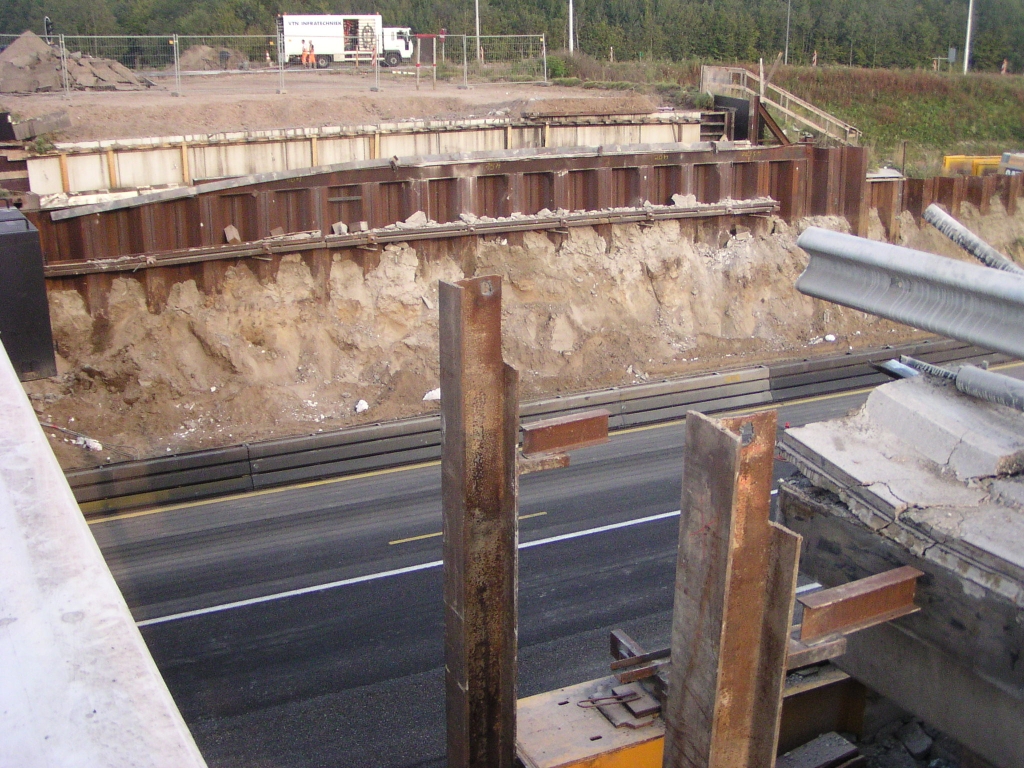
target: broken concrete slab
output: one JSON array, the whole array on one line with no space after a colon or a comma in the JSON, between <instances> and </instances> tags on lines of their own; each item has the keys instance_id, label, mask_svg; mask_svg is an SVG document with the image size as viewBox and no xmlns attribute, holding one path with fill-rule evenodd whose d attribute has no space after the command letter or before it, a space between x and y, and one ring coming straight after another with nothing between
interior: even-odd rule
<instances>
[{"instance_id":1,"label":"broken concrete slab","mask_svg":"<svg viewBox=\"0 0 1024 768\"><path fill-rule=\"evenodd\" d=\"M1018 480L977 477L960 479L956 467L979 466L987 456L988 469L1004 467L1021 437L1012 433L1022 416L1015 411L971 398L947 386L940 386L915 378L887 384L873 391L863 409L843 419L787 430L779 448L815 485L835 493L864 526L903 546L907 551L947 567L961 579L967 592L990 589L1024 608L1024 505L1018 500L1024 493ZM958 435L960 442L954 443L949 435ZM928 441L943 447L934 449Z\"/></svg>"},{"instance_id":2,"label":"broken concrete slab","mask_svg":"<svg viewBox=\"0 0 1024 768\"><path fill-rule=\"evenodd\" d=\"M872 392L867 404L868 414L875 423L883 425L920 454L940 465L951 468L960 479L976 478L1010 474L1024 469L1024 414L1004 406L985 402L961 393L949 382L923 377L915 377L891 383Z\"/></svg>"},{"instance_id":3,"label":"broken concrete slab","mask_svg":"<svg viewBox=\"0 0 1024 768\"><path fill-rule=\"evenodd\" d=\"M240 244L241 242L240 234L237 228L233 225L229 225L224 228L224 234L227 243L234 244Z\"/></svg>"},{"instance_id":4,"label":"broken concrete slab","mask_svg":"<svg viewBox=\"0 0 1024 768\"><path fill-rule=\"evenodd\" d=\"M332 223L332 235L342 235L347 234L349 230L347 225L343 222L339 222Z\"/></svg>"},{"instance_id":5,"label":"broken concrete slab","mask_svg":"<svg viewBox=\"0 0 1024 768\"><path fill-rule=\"evenodd\" d=\"M13 131L16 139L20 141L28 140L37 136L56 132L71 127L71 117L66 111L59 111L13 124Z\"/></svg>"}]
</instances>

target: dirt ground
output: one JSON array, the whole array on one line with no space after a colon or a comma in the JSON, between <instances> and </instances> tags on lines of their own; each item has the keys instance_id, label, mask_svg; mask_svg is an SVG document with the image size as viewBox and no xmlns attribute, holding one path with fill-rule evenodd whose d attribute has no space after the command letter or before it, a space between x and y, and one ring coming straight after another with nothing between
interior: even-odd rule
<instances>
[{"instance_id":1,"label":"dirt ground","mask_svg":"<svg viewBox=\"0 0 1024 768\"><path fill-rule=\"evenodd\" d=\"M814 218L792 227L777 219L758 235L743 232L715 243L701 242L685 224L670 220L651 227L618 226L603 235L593 228L574 228L564 240L541 232L525 233L519 245L500 237L481 242L470 270L452 258L425 259L407 244L387 245L376 268L365 270L337 255L331 269L329 301L315 301L312 274L299 255L285 256L275 279L261 282L243 262L229 269L221 292L204 296L192 280L174 285L162 312L148 311L142 284L132 276L114 280L107 318L93 319L76 291L50 292L59 377L25 385L43 422L86 435L102 444L102 451L76 445L74 435L50 429L57 455L66 468L341 428L435 411L438 403L422 398L438 386L438 281L490 273L503 276L505 358L520 370L522 399L653 380L702 371L735 368L775 359L830 354L900 342L920 335L914 330L801 295L792 287L807 259L794 242L808 224L844 230L844 219ZM998 247L1014 249L1024 242L1024 212L1009 218L997 206L989 216L968 215L966 222ZM955 248L932 228L920 230L905 214L901 243L954 256Z\"/></svg>"},{"instance_id":2,"label":"dirt ground","mask_svg":"<svg viewBox=\"0 0 1024 768\"><path fill-rule=\"evenodd\" d=\"M326 303L314 300L312 273L298 254L285 258L275 279L261 281L243 262L231 268L219 293L203 295L192 280L174 285L163 311L148 311L142 284L133 275L114 280L107 317L92 318L75 290L49 294L59 376L25 386L47 429L63 467L69 468L326 430L431 412L438 404L422 398L437 386L437 282L490 273L504 277L505 357L520 370L523 399L818 354L829 354L912 339L918 332L799 295L793 287L806 259L794 242L808 224L844 229L844 219L806 220L792 227L776 219L765 230L704 243L686 225L669 220L652 227L574 228L567 237L527 232L519 242L499 237L481 242L470 269L455 259L422 258L409 244L388 245L377 266L366 271L337 255L330 271L330 296ZM421 82L388 72L376 94L366 74L288 73L286 95L279 95L276 74L200 75L184 81L184 98L171 97L169 83L145 92L75 93L68 102L60 95L3 96L0 105L25 118L67 108L73 125L64 138L76 140L376 122L404 118L449 118L539 111L553 113L646 111L657 107L645 98L541 86L478 85L462 91L453 84ZM965 222L999 249L1024 257L1024 211L1008 218L995 200L990 216L967 211ZM964 258L932 228L920 229L905 215L900 242L925 250ZM872 236L881 240L882 229L875 216Z\"/></svg>"},{"instance_id":3,"label":"dirt ground","mask_svg":"<svg viewBox=\"0 0 1024 768\"><path fill-rule=\"evenodd\" d=\"M474 84L463 90L454 82L438 82L435 90L429 80L429 70L424 70L418 90L414 75L381 69L380 92L369 90L376 83L371 72L347 70L285 72L285 94L277 94L280 85L277 70L227 74L193 75L182 78L182 97L174 97L174 79L156 79L157 87L143 91L121 92L74 92L66 99L62 93L8 94L0 95L0 111L10 111L18 121L66 109L71 119L71 127L55 138L61 142L323 126L369 124L409 118L443 119L505 115L517 116L524 111L540 111L553 114L596 113L648 113L657 109L658 103L638 94L596 93L577 88L534 85Z\"/></svg>"}]
</instances>

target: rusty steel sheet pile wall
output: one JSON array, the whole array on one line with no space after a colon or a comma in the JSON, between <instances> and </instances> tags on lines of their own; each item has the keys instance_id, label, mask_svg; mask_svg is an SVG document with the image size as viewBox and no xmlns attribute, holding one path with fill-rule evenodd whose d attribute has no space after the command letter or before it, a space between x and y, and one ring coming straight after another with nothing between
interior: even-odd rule
<instances>
[{"instance_id":1,"label":"rusty steel sheet pile wall","mask_svg":"<svg viewBox=\"0 0 1024 768\"><path fill-rule=\"evenodd\" d=\"M768 197L778 200L782 217L793 221L816 207L817 195L808 170L814 163L840 164L839 170L830 174L855 190L862 185L863 150L852 149L817 152L803 146L738 149L710 145L704 150L686 150L677 145L584 149L575 152L523 153L505 152L404 161L397 158L346 164L335 169L278 174L221 182L118 202L32 214L41 231L49 276L98 270L81 262L195 250L196 262L226 247L224 227L235 226L242 243L260 242L274 233L328 232L336 221L353 227L364 220L372 230L402 222L419 210L436 223L460 222L462 214L495 218L549 211L584 211L672 204L672 194L693 195L700 204ZM344 237L328 242L328 247L345 247Z\"/></svg>"}]
</instances>

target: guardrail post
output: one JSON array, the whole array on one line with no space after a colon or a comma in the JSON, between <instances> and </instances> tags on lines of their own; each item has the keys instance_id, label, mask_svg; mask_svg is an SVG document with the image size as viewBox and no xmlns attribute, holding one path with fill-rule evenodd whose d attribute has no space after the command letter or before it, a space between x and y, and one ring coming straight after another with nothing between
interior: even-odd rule
<instances>
[{"instance_id":1,"label":"guardrail post","mask_svg":"<svg viewBox=\"0 0 1024 768\"><path fill-rule=\"evenodd\" d=\"M518 373L503 361L501 347L501 277L488 276L439 285L443 532L447 741L449 768L513 768L515 751L518 542L517 499Z\"/></svg>"}]
</instances>

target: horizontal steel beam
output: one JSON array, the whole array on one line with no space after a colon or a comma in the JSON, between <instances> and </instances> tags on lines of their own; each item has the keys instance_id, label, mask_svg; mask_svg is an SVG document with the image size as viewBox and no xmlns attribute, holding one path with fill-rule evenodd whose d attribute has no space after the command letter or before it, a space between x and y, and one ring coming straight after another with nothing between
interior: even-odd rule
<instances>
[{"instance_id":1,"label":"horizontal steel beam","mask_svg":"<svg viewBox=\"0 0 1024 768\"><path fill-rule=\"evenodd\" d=\"M800 642L806 645L819 643L871 627L921 610L914 604L917 578L925 574L913 567L904 566L889 571L797 598L803 609L800 637Z\"/></svg>"},{"instance_id":2,"label":"horizontal steel beam","mask_svg":"<svg viewBox=\"0 0 1024 768\"><path fill-rule=\"evenodd\" d=\"M536 421L522 426L523 439L522 454L527 457L543 454L572 450L604 443L608 441L608 423L610 412L604 408L580 413Z\"/></svg>"},{"instance_id":3,"label":"horizontal steel beam","mask_svg":"<svg viewBox=\"0 0 1024 768\"><path fill-rule=\"evenodd\" d=\"M810 256L810 263L795 285L803 293L925 330L983 346L1019 358L1024 358L1024 277L922 252L812 227L799 236L798 243Z\"/></svg>"},{"instance_id":4,"label":"horizontal steel beam","mask_svg":"<svg viewBox=\"0 0 1024 768\"><path fill-rule=\"evenodd\" d=\"M283 238L275 238L238 244L183 249L155 254L144 254L99 260L51 262L44 265L44 277L52 278L104 273L135 272L147 269L229 259L265 257L269 255L298 253L310 250L371 247L389 243L447 239L470 236L489 236L514 232L539 231L609 224L626 224L669 220L726 216L766 216L776 212L780 205L772 199L709 204L688 208L669 206L655 206L625 211L604 211L578 212L557 216L522 216L487 222L458 222L412 228L371 230L367 232L337 235Z\"/></svg>"}]
</instances>

